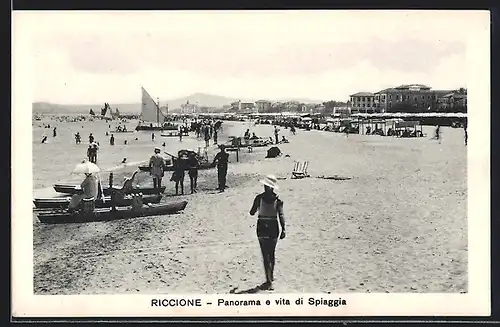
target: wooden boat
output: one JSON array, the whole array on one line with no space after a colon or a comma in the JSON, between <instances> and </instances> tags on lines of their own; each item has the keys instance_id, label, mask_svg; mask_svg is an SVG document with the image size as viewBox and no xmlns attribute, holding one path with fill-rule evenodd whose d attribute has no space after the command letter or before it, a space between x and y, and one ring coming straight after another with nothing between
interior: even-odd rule
<instances>
[{"instance_id":1,"label":"wooden boat","mask_svg":"<svg viewBox=\"0 0 500 327\"><path fill-rule=\"evenodd\" d=\"M126 130L128 131L114 131L110 133L132 133L135 131L131 130L133 131Z\"/></svg>"},{"instance_id":2,"label":"wooden boat","mask_svg":"<svg viewBox=\"0 0 500 327\"><path fill-rule=\"evenodd\" d=\"M66 209L70 202L70 197L63 197L61 198L35 198L33 201L36 209ZM104 208L111 207L111 197L107 196L106 195L104 203L102 199L96 200L95 205L98 208ZM143 203L159 203L163 195L151 195L143 197ZM116 205L119 206L126 206L131 205L132 200L130 196L128 196L121 202Z\"/></svg>"},{"instance_id":3,"label":"wooden boat","mask_svg":"<svg viewBox=\"0 0 500 327\"><path fill-rule=\"evenodd\" d=\"M48 212L40 213L37 215L40 222L48 224L69 223L79 223L101 221L107 221L132 218L174 214L184 210L187 205L187 201L165 204L157 204L145 205L138 209L133 209L130 207L119 207L114 210L110 208L101 209L97 209L90 213L70 213L66 211L56 212Z\"/></svg>"},{"instance_id":4,"label":"wooden boat","mask_svg":"<svg viewBox=\"0 0 500 327\"><path fill-rule=\"evenodd\" d=\"M204 170L209 169L215 167L211 162L202 162L204 163L200 163L199 170ZM175 169L173 165L169 165L165 167L165 171L174 171ZM139 169L142 171L150 171L150 167L148 166L139 166ZM189 169L185 169L186 171Z\"/></svg>"},{"instance_id":5,"label":"wooden boat","mask_svg":"<svg viewBox=\"0 0 500 327\"><path fill-rule=\"evenodd\" d=\"M143 125L139 125L134 129L137 131L177 131L178 129L178 127L174 126L159 126Z\"/></svg>"},{"instance_id":6,"label":"wooden boat","mask_svg":"<svg viewBox=\"0 0 500 327\"><path fill-rule=\"evenodd\" d=\"M81 190L79 186L75 185L59 184L55 184L54 186L54 190L59 193L70 194L76 194L81 192ZM141 193L145 195L157 194L157 189L156 189L152 187L142 187L140 188L134 188L126 193ZM109 196L111 194L111 190L108 186L107 188L103 188L103 192L105 196ZM166 187L162 186L160 190L160 194L164 192Z\"/></svg>"},{"instance_id":7,"label":"wooden boat","mask_svg":"<svg viewBox=\"0 0 500 327\"><path fill-rule=\"evenodd\" d=\"M164 137L177 137L179 136L179 132L177 131L171 131L173 132L166 133L162 133L161 136ZM183 132L182 136L190 136L188 135L190 134Z\"/></svg>"},{"instance_id":8,"label":"wooden boat","mask_svg":"<svg viewBox=\"0 0 500 327\"><path fill-rule=\"evenodd\" d=\"M160 123L160 117L164 118L163 119L168 117L168 110L166 115L160 110L159 103L155 102L148 92L143 88L141 88L142 92L141 119L141 121L134 130L139 131L163 131L178 130L177 123L167 122Z\"/></svg>"}]
</instances>

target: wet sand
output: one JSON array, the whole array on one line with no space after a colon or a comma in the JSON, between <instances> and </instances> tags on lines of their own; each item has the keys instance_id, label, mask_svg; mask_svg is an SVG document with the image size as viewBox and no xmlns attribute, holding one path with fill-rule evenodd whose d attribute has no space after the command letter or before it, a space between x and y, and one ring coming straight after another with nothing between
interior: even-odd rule
<instances>
[{"instance_id":1,"label":"wet sand","mask_svg":"<svg viewBox=\"0 0 500 327\"><path fill-rule=\"evenodd\" d=\"M264 159L267 148L254 148L253 154L242 150L239 163L235 164L235 154L231 153L228 177L228 189L222 194L217 193L216 170L200 171L198 194L173 197L174 188L168 172L164 179L167 189L162 203L186 199L189 203L184 212L174 215L85 224L48 225L34 221L34 288L36 294L104 294L225 293L249 290L265 281L260 252L255 233L256 218L248 214L254 196L263 190L258 180L269 172L281 178L279 194L283 201L287 220L287 237L277 243L275 292L467 292L467 209L466 150L461 129L442 128L443 144L428 139L433 133L431 127L423 130L429 136L418 139L398 139L387 137L341 134L317 131L300 131L294 136L282 127L281 131L291 142L279 146L288 157ZM294 160L308 160L310 177L299 180L290 179ZM242 135L248 124L224 122L226 135ZM272 136L272 125L250 126L260 136ZM350 178L345 180L319 179L322 175ZM138 183L151 183L147 175ZM130 173L131 166L115 176ZM189 181L186 177L185 186L189 191Z\"/></svg>"}]
</instances>

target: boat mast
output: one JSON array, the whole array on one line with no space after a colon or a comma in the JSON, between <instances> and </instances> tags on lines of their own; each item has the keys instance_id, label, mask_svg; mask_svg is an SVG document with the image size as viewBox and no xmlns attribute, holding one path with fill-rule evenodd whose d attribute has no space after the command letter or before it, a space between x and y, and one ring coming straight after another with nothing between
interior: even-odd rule
<instances>
[{"instance_id":1,"label":"boat mast","mask_svg":"<svg viewBox=\"0 0 500 327\"><path fill-rule=\"evenodd\" d=\"M158 126L160 125L159 120L159 110L160 112L159 105L159 99L157 96L157 126Z\"/></svg>"}]
</instances>

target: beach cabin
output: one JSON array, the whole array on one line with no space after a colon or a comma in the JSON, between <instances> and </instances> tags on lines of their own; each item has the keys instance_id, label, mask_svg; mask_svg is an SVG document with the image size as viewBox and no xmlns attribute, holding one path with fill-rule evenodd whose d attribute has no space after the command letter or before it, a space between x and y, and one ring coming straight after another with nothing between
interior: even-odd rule
<instances>
[{"instance_id":1,"label":"beach cabin","mask_svg":"<svg viewBox=\"0 0 500 327\"><path fill-rule=\"evenodd\" d=\"M400 137L423 137L424 135L422 130L422 126L419 121L403 121L395 123L395 136Z\"/></svg>"},{"instance_id":2,"label":"beach cabin","mask_svg":"<svg viewBox=\"0 0 500 327\"><path fill-rule=\"evenodd\" d=\"M359 122L359 133L363 135L378 135L383 136L387 135L387 129L388 129L386 120L382 119L361 119Z\"/></svg>"}]
</instances>

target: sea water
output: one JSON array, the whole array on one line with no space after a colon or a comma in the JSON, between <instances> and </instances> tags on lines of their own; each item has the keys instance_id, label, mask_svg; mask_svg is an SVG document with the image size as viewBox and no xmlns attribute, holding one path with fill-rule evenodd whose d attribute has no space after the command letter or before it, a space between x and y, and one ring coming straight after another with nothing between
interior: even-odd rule
<instances>
[{"instance_id":1,"label":"sea water","mask_svg":"<svg viewBox=\"0 0 500 327\"><path fill-rule=\"evenodd\" d=\"M108 122L102 120L70 122L62 122L55 120L55 116L44 116L42 120L32 122L33 184L34 193L51 189L54 183L77 183L82 180L83 176L70 174L75 166L87 157L87 150L89 143L89 134L92 133L99 146L97 164L103 172L100 177L104 179L108 176L106 172L115 170L125 166L138 166L146 163L154 152L154 147L158 147L175 156L178 150L185 148L189 148L197 151L198 146L204 147L204 141L193 136L183 136L182 142L176 137L161 137L162 131L135 131L138 121L118 122L114 121ZM126 126L131 133L115 133L117 125ZM81 144L76 144L74 135L79 132L81 136ZM115 146L110 145L109 141L112 131L115 137ZM41 142L43 135L47 135L47 141L43 145ZM57 137L53 137L53 130L56 126ZM126 163L122 164L123 158L126 158ZM156 135L152 141L152 133ZM166 147L161 146L165 141ZM50 128L43 127L50 124ZM161 154L168 157L166 153Z\"/></svg>"}]
</instances>

